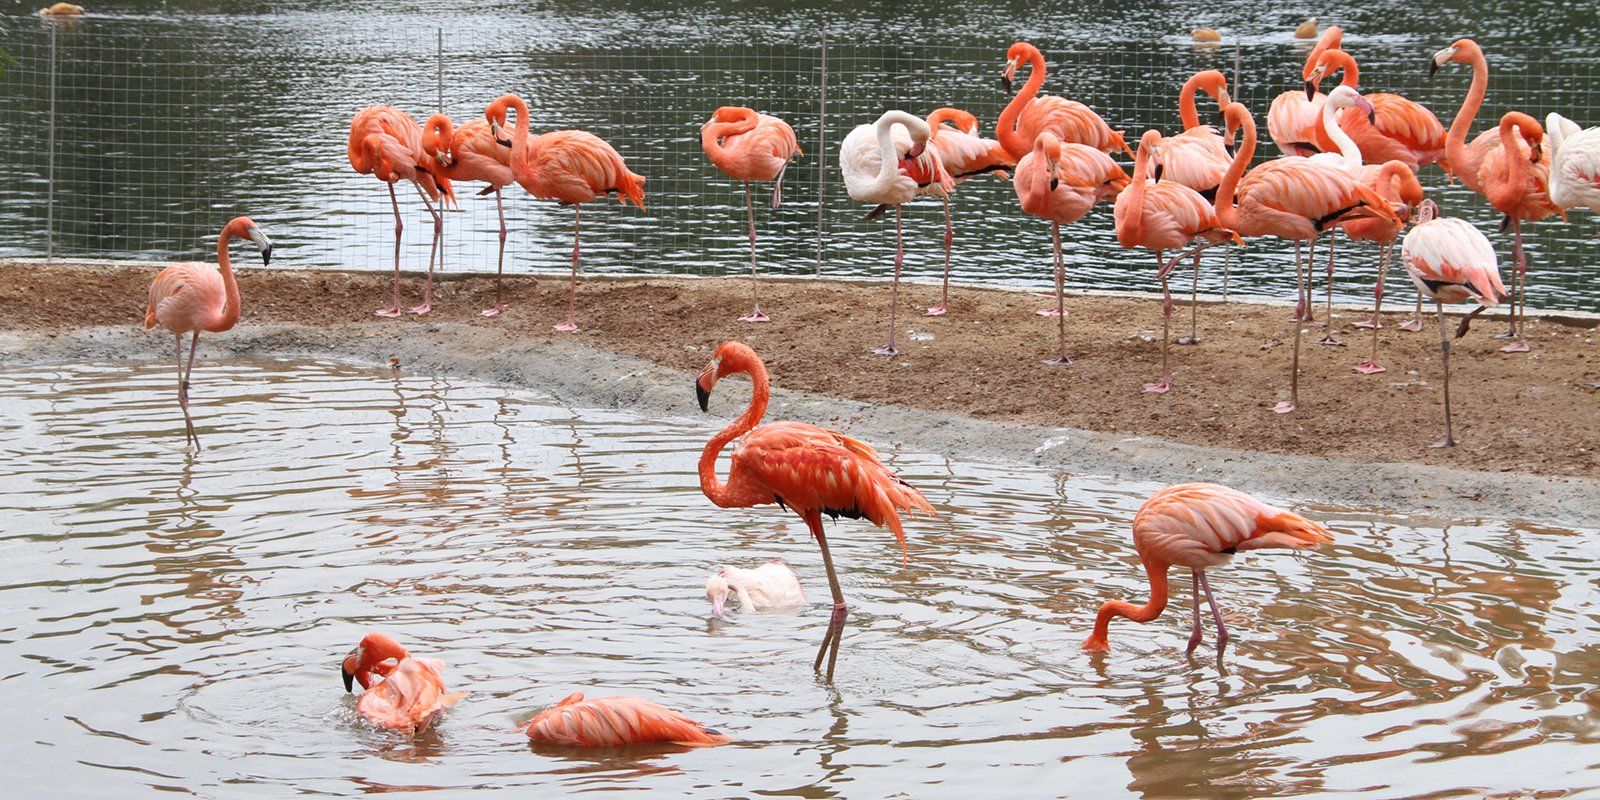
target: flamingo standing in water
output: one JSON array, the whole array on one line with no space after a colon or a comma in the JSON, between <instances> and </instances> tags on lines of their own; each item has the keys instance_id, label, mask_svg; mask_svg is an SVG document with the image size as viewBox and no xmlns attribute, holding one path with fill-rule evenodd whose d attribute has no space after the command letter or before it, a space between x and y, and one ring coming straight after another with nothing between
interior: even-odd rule
<instances>
[{"instance_id":1,"label":"flamingo standing in water","mask_svg":"<svg viewBox=\"0 0 1600 800\"><path fill-rule=\"evenodd\" d=\"M1180 90L1179 109L1183 132L1161 140L1161 166L1167 179L1196 191L1209 202L1214 201L1216 190L1231 160L1221 133L1213 126L1200 124L1195 100L1196 92L1203 90L1217 102L1219 110L1230 104L1226 77L1218 70L1205 70L1192 75ZM1199 344L1197 327L1197 300L1200 253L1196 251L1194 258L1191 291L1191 332L1176 341L1181 345ZM1230 269L1231 249L1224 246L1224 292L1226 296Z\"/></svg>"},{"instance_id":2,"label":"flamingo standing in water","mask_svg":"<svg viewBox=\"0 0 1600 800\"><path fill-rule=\"evenodd\" d=\"M486 120L478 119L471 120L457 128L449 116L436 114L429 117L423 128L422 149L435 160L440 174L449 181L475 181L490 184L481 194L494 193L499 223L499 236L494 304L480 313L485 317L494 317L502 312L502 288L504 253L508 233L503 210L502 189L514 182L510 167L511 148L496 141Z\"/></svg>"},{"instance_id":3,"label":"flamingo standing in water","mask_svg":"<svg viewBox=\"0 0 1600 800\"><path fill-rule=\"evenodd\" d=\"M1472 80L1467 94L1449 129L1446 140L1446 159L1452 172L1471 190L1483 196L1502 212L1514 235L1513 262L1511 277L1513 302L1508 331L1498 337L1513 340L1501 350L1507 352L1526 352L1528 348L1521 338L1516 302L1525 279L1526 263L1520 223L1544 218L1562 211L1551 203L1546 192L1549 166L1527 142L1512 135L1503 118L1501 128L1483 131L1468 145L1467 137L1486 93L1488 78L1487 62L1480 47L1471 39L1461 39L1434 54L1430 61L1429 76L1448 63L1464 63L1472 66ZM1501 152L1508 142L1535 163L1529 168L1513 169Z\"/></svg>"},{"instance_id":4,"label":"flamingo standing in water","mask_svg":"<svg viewBox=\"0 0 1600 800\"><path fill-rule=\"evenodd\" d=\"M438 166L422 146L422 130L409 115L391 106L373 105L360 110L352 120L347 150L350 164L359 174L370 174L387 184L395 220L393 305L389 308L378 310L377 316L398 317L401 313L399 282L401 239L403 227L394 186L400 180L411 182L416 188L433 221L434 229L423 303L408 310L415 314L426 314L431 310L432 282L436 259L442 269L443 253L443 218L434 205L435 200L441 207L454 201L454 193L449 181L438 174Z\"/></svg>"},{"instance_id":5,"label":"flamingo standing in water","mask_svg":"<svg viewBox=\"0 0 1600 800\"><path fill-rule=\"evenodd\" d=\"M774 181L771 207L775 209L780 205L782 180L788 164L802 155L792 128L781 119L745 107L725 106L717 109L701 129L701 146L710 161L725 174L743 183L748 217L751 266L751 282L754 311L738 320L752 323L767 322L771 318L760 310L756 256L756 231L750 185L751 181Z\"/></svg>"},{"instance_id":6,"label":"flamingo standing in water","mask_svg":"<svg viewBox=\"0 0 1600 800\"><path fill-rule=\"evenodd\" d=\"M1065 273L1059 226L1079 220L1100 201L1113 198L1129 184L1130 177L1104 153L1086 145L1061 142L1051 131L1044 131L1034 141L1032 151L1021 157L1013 176L1013 184L1023 210L1027 213L1050 221L1055 268L1056 307L1038 312L1041 316L1056 316L1058 323L1058 356L1044 363L1055 365L1069 365L1065 336L1064 281Z\"/></svg>"},{"instance_id":7,"label":"flamingo standing in water","mask_svg":"<svg viewBox=\"0 0 1600 800\"><path fill-rule=\"evenodd\" d=\"M1366 163L1381 164L1391 160L1399 160L1412 170L1441 161L1445 154L1446 131L1434 113L1420 104L1394 93L1361 93L1374 109L1371 114L1348 110L1338 117L1338 126L1353 139ZM1359 69L1353 57L1346 51L1335 49L1322 53L1306 83L1309 96L1326 76L1343 71L1342 86L1359 90ZM1333 141L1323 129L1318 129L1318 144L1324 151L1334 149Z\"/></svg>"},{"instance_id":8,"label":"flamingo standing in water","mask_svg":"<svg viewBox=\"0 0 1600 800\"><path fill-rule=\"evenodd\" d=\"M525 726L524 732L532 741L548 745L582 747L611 747L640 744L665 743L691 747L710 747L732 742L732 738L656 703L636 697L601 697L586 700L582 692L576 692L536 715Z\"/></svg>"},{"instance_id":9,"label":"flamingo standing in water","mask_svg":"<svg viewBox=\"0 0 1600 800\"><path fill-rule=\"evenodd\" d=\"M223 332L235 326L241 312L242 303L229 255L229 243L235 238L248 238L261 252L264 265L270 263L272 244L250 218L242 216L233 219L221 230L217 246L217 265L189 262L174 264L161 270L151 284L144 325L147 330L159 324L174 334L177 342L179 401L184 417L186 441L199 449L200 444L188 407L188 394L200 331ZM183 335L191 333L191 344L186 368L183 357Z\"/></svg>"},{"instance_id":10,"label":"flamingo standing in water","mask_svg":"<svg viewBox=\"0 0 1600 800\"><path fill-rule=\"evenodd\" d=\"M1437 206L1431 201L1425 201L1419 210L1418 223L1405 237L1402 246L1402 259L1419 292L1434 301L1440 330L1445 424L1445 438L1433 447L1454 447L1449 388L1449 364L1450 338L1445 329L1442 305L1474 299L1481 304L1462 319L1456 333L1458 339L1467 332L1470 320L1486 308L1495 306L1507 293L1499 275L1494 249L1486 237L1468 222L1454 218L1436 218Z\"/></svg>"},{"instance_id":11,"label":"flamingo standing in water","mask_svg":"<svg viewBox=\"0 0 1600 800\"><path fill-rule=\"evenodd\" d=\"M1082 647L1088 651L1109 651L1108 628L1114 616L1145 624L1160 616L1168 602L1168 570L1173 566L1190 568L1195 620L1185 653L1192 653L1203 639L1199 599L1203 590L1217 629L1217 651L1220 656L1230 639L1204 570L1228 565L1236 553L1256 549L1312 549L1333 539L1326 528L1298 514L1275 508L1243 492L1218 484L1192 483L1167 487L1156 492L1139 509L1132 522L1134 545L1148 577L1151 595L1143 605L1111 600L1099 607L1093 631Z\"/></svg>"},{"instance_id":12,"label":"flamingo standing in water","mask_svg":"<svg viewBox=\"0 0 1600 800\"><path fill-rule=\"evenodd\" d=\"M883 113L875 123L857 125L842 141L840 149L840 166L849 196L854 200L878 204L867 218L872 220L893 206L896 219L894 271L889 312L889 333L887 345L871 351L878 355L893 356L899 354L895 342L898 299L898 283L903 263L902 224L901 205L924 193L945 194L953 188L953 180L939 159L938 153L927 146L933 131L926 122L904 111L891 110Z\"/></svg>"},{"instance_id":13,"label":"flamingo standing in water","mask_svg":"<svg viewBox=\"0 0 1600 800\"><path fill-rule=\"evenodd\" d=\"M511 167L514 180L536 198L552 200L574 207L574 239L569 296L569 315L566 321L553 326L555 331L568 332L577 330L575 314L582 204L613 193L625 205L631 202L644 212L644 177L631 172L618 152L599 137L582 130L562 130L531 137L527 104L517 95L508 93L491 103L484 112L495 141L512 148ZM508 109L515 110L517 119L510 143L503 139L498 131L505 126Z\"/></svg>"},{"instance_id":14,"label":"flamingo standing in water","mask_svg":"<svg viewBox=\"0 0 1600 800\"><path fill-rule=\"evenodd\" d=\"M1012 91L1013 77L1024 60L1031 65L1028 79L1002 112L997 122L997 137L1007 152L1015 159L1021 159L1033 149L1034 142L1041 133L1050 132L1063 142L1083 145L1102 152L1118 151L1133 157L1122 132L1111 129L1103 119L1086 105L1057 96L1038 96L1046 77L1046 65L1041 52L1029 42L1016 42L1007 51L1007 63L1001 75L1002 86L1006 92Z\"/></svg>"},{"instance_id":15,"label":"flamingo standing in water","mask_svg":"<svg viewBox=\"0 0 1600 800\"><path fill-rule=\"evenodd\" d=\"M934 111L926 120L931 132L928 142L951 177L953 184L958 185L975 176L991 173L1007 178L1006 171L1015 166L1016 161L997 141L979 135L977 120L971 113L956 108L942 107ZM945 259L942 294L940 304L926 309L926 316L938 316L947 313L953 227L951 222L949 193L942 194L945 217Z\"/></svg>"},{"instance_id":16,"label":"flamingo standing in water","mask_svg":"<svg viewBox=\"0 0 1600 800\"><path fill-rule=\"evenodd\" d=\"M1549 152L1549 193L1552 203L1563 209L1585 208L1595 213L1600 213L1600 127L1583 128L1559 114L1552 112L1546 116L1545 130Z\"/></svg>"},{"instance_id":17,"label":"flamingo standing in water","mask_svg":"<svg viewBox=\"0 0 1600 800\"><path fill-rule=\"evenodd\" d=\"M392 638L382 633L373 632L365 635L358 645L341 661L340 669L346 692L353 691L353 682L359 682L364 691L357 702L357 711L374 725L410 734L426 731L445 710L459 702L467 693L447 693L442 677L444 665L436 660L410 657L405 648ZM381 678L376 684L373 676Z\"/></svg>"},{"instance_id":18,"label":"flamingo standing in water","mask_svg":"<svg viewBox=\"0 0 1600 800\"><path fill-rule=\"evenodd\" d=\"M1130 185L1119 194L1113 207L1117 237L1122 247L1142 246L1154 252L1163 291L1163 323L1162 376L1161 381L1143 386L1146 393L1166 393L1171 387L1169 360L1170 319L1173 309L1168 280L1169 271L1189 253L1181 253L1168 262L1162 261L1163 250L1193 246L1194 256L1210 245L1232 241L1241 244L1238 235L1220 226L1213 205L1195 190L1173 181L1162 181L1166 143L1157 131L1149 130L1140 139ZM1156 161L1152 176L1151 159Z\"/></svg>"},{"instance_id":19,"label":"flamingo standing in water","mask_svg":"<svg viewBox=\"0 0 1600 800\"><path fill-rule=\"evenodd\" d=\"M798 422L761 423L771 394L767 370L755 352L741 342L723 342L696 383L697 402L706 411L711 393L718 380L738 373L749 373L754 388L748 410L708 441L697 464L702 492L719 508L740 508L775 503L801 516L820 548L834 603L830 625L815 660L813 669L820 670L824 655L828 655L827 680L832 679L847 608L822 525L822 516L863 518L894 533L905 558L905 538L899 512L937 513L923 495L887 468L870 445L830 430ZM719 481L714 470L719 453L730 442L742 438L732 454L728 482Z\"/></svg>"},{"instance_id":20,"label":"flamingo standing in water","mask_svg":"<svg viewBox=\"0 0 1600 800\"><path fill-rule=\"evenodd\" d=\"M1323 151L1319 145L1318 128L1325 96L1317 92L1314 85L1310 91L1291 90L1278 94L1269 107L1267 122L1269 136L1283 155L1308 157ZM1342 44L1342 29L1338 26L1328 26L1311 51L1302 69L1302 81L1310 82L1311 74L1323 53L1331 49L1338 49Z\"/></svg>"},{"instance_id":21,"label":"flamingo standing in water","mask_svg":"<svg viewBox=\"0 0 1600 800\"><path fill-rule=\"evenodd\" d=\"M1256 147L1256 125L1245 106L1234 102L1224 112L1228 134L1242 128L1244 138L1217 193L1216 207L1220 224L1246 237L1274 236L1295 241L1297 274L1301 269L1301 245L1308 242L1314 257L1315 241L1322 233L1347 220L1370 217L1399 220L1389 202L1340 169L1305 158L1285 157L1265 163L1244 174ZM1278 413L1290 413L1298 407L1298 368L1302 318L1309 300L1301 295L1295 317L1295 340L1291 370L1291 398L1273 408Z\"/></svg>"}]
</instances>

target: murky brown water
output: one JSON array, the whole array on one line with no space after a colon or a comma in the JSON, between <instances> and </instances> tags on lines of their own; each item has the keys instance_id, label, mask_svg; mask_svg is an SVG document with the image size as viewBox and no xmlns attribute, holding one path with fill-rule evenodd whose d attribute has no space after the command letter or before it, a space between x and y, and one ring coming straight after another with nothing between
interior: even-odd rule
<instances>
[{"instance_id":1,"label":"murky brown water","mask_svg":"<svg viewBox=\"0 0 1600 800\"><path fill-rule=\"evenodd\" d=\"M817 554L797 520L776 510L716 510L701 496L692 472L711 424L569 409L505 387L324 362L235 361L199 367L196 407L206 451L185 455L168 364L98 364L0 370L0 508L0 746L13 796L131 797L157 789L208 797L324 795L426 788L452 798L485 788L538 787L551 793L642 791L640 796L967 797L1004 785L1013 796L1251 797L1333 793L1373 798L1475 796L1521 789L1595 791L1600 784L1595 676L1600 670L1596 532L1470 523L1440 526L1355 511L1308 509L1337 532L1338 544L1310 556L1251 556L1213 579L1238 638L1224 660L1182 658L1186 615L1115 629L1113 653L1097 660L1078 651L1095 604L1109 595L1143 594L1126 523L1152 485L1115 485L1040 471L892 452L894 466L924 489L944 516L911 524L911 564L903 569L888 534L843 522L832 540L855 611L833 688L814 678L809 660L824 629L826 586ZM736 735L737 745L693 752L533 752L514 723L573 690L651 696ZM335 661L368 628L381 628L450 665L451 686L473 693L425 738L409 741L365 727L339 683ZM814 602L804 613L710 619L700 585L716 563L748 564L775 555L796 567Z\"/></svg>"}]
</instances>

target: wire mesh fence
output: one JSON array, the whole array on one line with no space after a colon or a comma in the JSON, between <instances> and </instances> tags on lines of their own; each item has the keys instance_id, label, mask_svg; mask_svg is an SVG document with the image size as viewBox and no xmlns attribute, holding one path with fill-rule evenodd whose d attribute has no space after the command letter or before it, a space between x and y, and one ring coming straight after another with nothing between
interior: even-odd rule
<instances>
[{"instance_id":1,"label":"wire mesh fence","mask_svg":"<svg viewBox=\"0 0 1600 800\"><path fill-rule=\"evenodd\" d=\"M718 105L747 105L789 121L805 154L787 173L782 207L756 203L762 269L794 275L883 276L891 270L892 225L862 220L867 208L848 199L838 173L837 144L854 127L893 107L923 115L948 104L971 110L989 132L1011 96L996 85L1007 41L917 45L853 42L763 43L537 49L512 41L423 26L321 31L316 41L271 41L271 35L203 38L179 23L95 19L69 24L0 17L13 63L0 80L0 119L14 146L0 152L0 167L15 178L18 193L0 213L0 255L165 260L205 257L226 218L248 212L280 243L275 266L387 269L392 260L393 224L384 185L349 168L344 148L350 116L368 103L394 104L419 119L441 110L459 121L480 115L488 101L510 89L527 99L535 131L580 127L607 139L646 180L647 212L599 202L584 211L584 263L586 270L716 275L741 272L747 265L742 188L710 165L699 148L699 127ZM1036 42L1050 60L1045 92L1084 101L1134 141L1145 128L1176 131L1178 87L1195 70L1214 68L1239 78L1232 93L1263 118L1273 95L1296 89L1307 45L1175 46L1168 42ZM956 278L1044 286L1051 274L1046 224L1020 213L1008 181L982 177L961 185L954 197ZM1505 110L1559 111L1583 123L1595 122L1600 59L1529 50L1491 53L1491 91L1473 132L1487 129ZM1600 281L1591 221L1578 217L1528 228L1533 304L1595 310ZM1364 46L1347 37L1346 46L1361 62L1363 91L1394 91L1428 105L1448 124L1466 91L1469 69L1457 66L1425 79L1428 52ZM1074 287L1149 288L1150 257L1116 245L1108 207L1064 230ZM506 192L508 272L566 268L571 246L572 210L530 199L514 187ZM461 211L446 214L447 270L494 270L498 228L494 200L461 186ZM1266 241L1233 258L1233 289L1256 296L1286 296L1294 283L1290 247ZM933 278L942 268L942 215L935 200L906 209L907 274ZM1445 209L1493 230L1497 218L1488 205L1428 167L1422 182ZM426 267L430 230L416 195L402 187L405 269ZM1366 248L1344 247L1340 257L1346 297L1364 297L1377 257ZM1220 272L1206 269L1201 289L1220 289ZM1202 118L1215 121L1215 110L1202 99ZM1277 155L1266 141L1257 158Z\"/></svg>"}]
</instances>

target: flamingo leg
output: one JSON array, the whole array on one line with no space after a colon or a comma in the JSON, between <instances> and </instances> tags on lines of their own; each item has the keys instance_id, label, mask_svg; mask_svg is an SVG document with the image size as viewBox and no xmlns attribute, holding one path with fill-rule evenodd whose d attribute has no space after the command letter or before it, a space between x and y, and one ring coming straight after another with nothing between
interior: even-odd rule
<instances>
[{"instance_id":1,"label":"flamingo leg","mask_svg":"<svg viewBox=\"0 0 1600 800\"><path fill-rule=\"evenodd\" d=\"M1416 295L1414 313L1413 318L1403 323L1399 326L1400 330L1410 332L1417 332L1421 330L1423 326L1422 307L1422 295L1419 290Z\"/></svg>"},{"instance_id":2,"label":"flamingo leg","mask_svg":"<svg viewBox=\"0 0 1600 800\"><path fill-rule=\"evenodd\" d=\"M1385 368L1378 363L1376 359L1378 346L1378 334L1381 327L1379 317L1384 292L1387 268L1392 248L1392 243L1383 246L1380 252L1380 267L1374 291L1374 314L1370 326L1372 330L1371 352L1367 361L1353 368L1358 372L1364 374L1374 374L1384 372Z\"/></svg>"},{"instance_id":3,"label":"flamingo leg","mask_svg":"<svg viewBox=\"0 0 1600 800\"><path fill-rule=\"evenodd\" d=\"M375 314L382 317L398 317L402 313L401 306L399 285L400 281L400 261L403 224L393 183L387 183L391 200L395 221L394 269L393 292L393 304L391 308L378 310Z\"/></svg>"},{"instance_id":4,"label":"flamingo leg","mask_svg":"<svg viewBox=\"0 0 1600 800\"><path fill-rule=\"evenodd\" d=\"M1388 261L1393 242L1380 245L1380 262L1377 279L1377 288L1375 288L1375 297L1381 297L1381 287L1386 277ZM1352 323L1352 327L1364 329L1373 328L1381 328L1382 325L1376 303L1372 319Z\"/></svg>"},{"instance_id":5,"label":"flamingo leg","mask_svg":"<svg viewBox=\"0 0 1600 800\"><path fill-rule=\"evenodd\" d=\"M191 345L186 369L180 366L180 404L184 410L187 440L191 440L197 450L202 449L200 441L188 409L188 391L192 381L192 373L199 335L199 331L195 330L192 336ZM182 350L180 336L179 343L180 359Z\"/></svg>"},{"instance_id":6,"label":"flamingo leg","mask_svg":"<svg viewBox=\"0 0 1600 800\"><path fill-rule=\"evenodd\" d=\"M1334 322L1332 306L1332 298L1334 278L1334 244L1337 238L1337 231L1330 235L1328 246L1328 258L1326 272L1326 280L1325 331L1324 336L1316 343L1327 346L1344 346L1344 342L1338 339L1334 334Z\"/></svg>"},{"instance_id":7,"label":"flamingo leg","mask_svg":"<svg viewBox=\"0 0 1600 800\"><path fill-rule=\"evenodd\" d=\"M903 263L902 228L903 217L901 204L895 206L896 219L894 272L892 284L891 301L889 312L889 335L887 345L872 351L875 355L894 356L899 352L895 346L895 339L898 299L898 284Z\"/></svg>"},{"instance_id":8,"label":"flamingo leg","mask_svg":"<svg viewBox=\"0 0 1600 800\"><path fill-rule=\"evenodd\" d=\"M1521 336L1525 316L1526 268L1526 259L1519 219L1512 218L1514 241L1511 298L1509 303L1510 315L1508 332L1497 337L1511 339L1510 343L1500 348L1500 352L1513 353L1528 352L1530 348Z\"/></svg>"},{"instance_id":9,"label":"flamingo leg","mask_svg":"<svg viewBox=\"0 0 1600 800\"><path fill-rule=\"evenodd\" d=\"M487 317L497 316L503 310L502 294L503 269L505 246L508 236L508 232L504 217L501 187L495 187L496 206L499 222L499 234L497 268L497 273L495 287L495 301L492 307L481 312L482 316Z\"/></svg>"},{"instance_id":10,"label":"flamingo leg","mask_svg":"<svg viewBox=\"0 0 1600 800\"><path fill-rule=\"evenodd\" d=\"M1217 652L1219 656L1223 653L1230 638L1224 623L1218 606L1204 570L1198 570L1198 581L1204 593L1217 629Z\"/></svg>"},{"instance_id":11,"label":"flamingo leg","mask_svg":"<svg viewBox=\"0 0 1600 800\"><path fill-rule=\"evenodd\" d=\"M1191 570L1191 578L1193 609L1193 628L1186 649L1186 655L1192 654L1203 640L1203 631L1201 619L1199 579L1200 572L1197 570Z\"/></svg>"},{"instance_id":12,"label":"flamingo leg","mask_svg":"<svg viewBox=\"0 0 1600 800\"><path fill-rule=\"evenodd\" d=\"M1180 345L1195 345L1201 342L1197 332L1198 286L1198 278L1200 267L1200 251L1196 250L1193 257L1193 267L1190 304L1191 312L1191 331L1188 336L1179 338L1176 343Z\"/></svg>"},{"instance_id":13,"label":"flamingo leg","mask_svg":"<svg viewBox=\"0 0 1600 800\"><path fill-rule=\"evenodd\" d=\"M569 332L577 330L575 318L575 303L580 250L579 245L581 229L581 204L574 204L575 217L574 230L574 241L572 253L571 274L569 290L569 316L565 322L553 326L553 330L560 332Z\"/></svg>"},{"instance_id":14,"label":"flamingo leg","mask_svg":"<svg viewBox=\"0 0 1600 800\"><path fill-rule=\"evenodd\" d=\"M1457 444L1453 436L1451 416L1449 384L1449 357L1451 345L1445 326L1442 304L1436 301L1436 314L1439 325L1441 340L1441 354L1443 373L1443 392L1446 436L1444 440L1431 445L1435 448L1451 447Z\"/></svg>"},{"instance_id":15,"label":"flamingo leg","mask_svg":"<svg viewBox=\"0 0 1600 800\"><path fill-rule=\"evenodd\" d=\"M1066 365L1071 363L1067 353L1065 334L1064 279L1064 259L1060 235L1060 224L1052 221L1052 240L1055 264L1056 315L1058 322L1058 357L1044 362L1050 365Z\"/></svg>"},{"instance_id":16,"label":"flamingo leg","mask_svg":"<svg viewBox=\"0 0 1600 800\"><path fill-rule=\"evenodd\" d=\"M951 260L951 252L953 241L953 228L951 217L949 196L945 193L942 197L944 209L945 227L944 241L945 249L945 257L943 281L941 300L939 304L926 310L926 316L936 316L945 314L948 310L948 291Z\"/></svg>"},{"instance_id":17,"label":"flamingo leg","mask_svg":"<svg viewBox=\"0 0 1600 800\"><path fill-rule=\"evenodd\" d=\"M183 346L181 333L175 333L176 354L177 358L178 398L184 418L185 434L185 445L190 444L193 440L193 427L187 403L187 379L185 374Z\"/></svg>"},{"instance_id":18,"label":"flamingo leg","mask_svg":"<svg viewBox=\"0 0 1600 800\"><path fill-rule=\"evenodd\" d=\"M757 274L756 235L756 229L753 210L753 201L749 181L744 181L744 188L747 210L749 230L748 234L750 250L752 296L754 304L754 310L751 314L738 318L742 322L757 323L770 321L769 317L761 311L759 304L759 286ZM776 189L773 203L777 202ZM781 173L778 183L781 187Z\"/></svg>"},{"instance_id":19,"label":"flamingo leg","mask_svg":"<svg viewBox=\"0 0 1600 800\"><path fill-rule=\"evenodd\" d=\"M1159 382L1146 384L1142 387L1145 393L1166 393L1171 387L1169 356L1170 322L1173 311L1173 304L1170 295L1168 273L1161 251L1157 250L1155 254L1158 264L1158 276L1161 281L1163 292L1163 335L1162 358L1162 377Z\"/></svg>"},{"instance_id":20,"label":"flamingo leg","mask_svg":"<svg viewBox=\"0 0 1600 800\"><path fill-rule=\"evenodd\" d=\"M443 226L441 209L436 210L421 185L417 183L416 188L425 206L433 220L434 238L430 252L429 267L426 280L423 302L419 305L409 309L410 313L420 315L429 313L431 309L431 302L433 287L433 278L436 262L439 269L443 270Z\"/></svg>"},{"instance_id":21,"label":"flamingo leg","mask_svg":"<svg viewBox=\"0 0 1600 800\"><path fill-rule=\"evenodd\" d=\"M1224 278L1222 294L1225 304L1229 299L1229 283L1231 267L1231 254L1232 246L1225 246L1224 253Z\"/></svg>"},{"instance_id":22,"label":"flamingo leg","mask_svg":"<svg viewBox=\"0 0 1600 800\"><path fill-rule=\"evenodd\" d=\"M1274 408L1275 413L1292 413L1298 406L1298 382L1301 329L1309 307L1308 294L1302 294L1298 299L1294 317L1294 341L1291 371L1291 396L1289 400L1278 403ZM1298 275L1301 270L1299 241L1296 245L1296 267ZM1315 239L1311 241L1313 257Z\"/></svg>"},{"instance_id":23,"label":"flamingo leg","mask_svg":"<svg viewBox=\"0 0 1600 800\"><path fill-rule=\"evenodd\" d=\"M820 671L825 654L828 662L825 680L832 681L843 628L848 615L848 611L823 531L820 512L813 510L806 513L804 518L820 549L834 602L833 609L828 629L814 661L814 671Z\"/></svg>"}]
</instances>

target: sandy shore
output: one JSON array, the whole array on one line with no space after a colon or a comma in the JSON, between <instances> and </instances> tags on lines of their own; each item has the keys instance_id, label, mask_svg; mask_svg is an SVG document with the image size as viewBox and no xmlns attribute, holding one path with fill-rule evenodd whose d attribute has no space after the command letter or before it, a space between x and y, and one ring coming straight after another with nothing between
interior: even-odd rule
<instances>
[{"instance_id":1,"label":"sandy shore","mask_svg":"<svg viewBox=\"0 0 1600 800\"><path fill-rule=\"evenodd\" d=\"M1286 391L1291 329L1280 306L1239 304L1200 307L1201 345L1174 348L1175 389L1164 396L1143 395L1138 387L1159 375L1159 306L1147 298L1071 297L1068 333L1073 365L1047 368L1056 323L1034 315L1042 299L1015 292L958 288L946 317L920 317L936 293L925 287L903 287L901 314L907 328L933 337L901 342L904 355L890 361L867 353L882 340L887 287L833 282L768 283L769 325L736 323L748 306L748 283L728 280L653 279L588 281L580 293L578 334L555 334L548 327L562 312L564 280L507 280L508 312L495 320L476 315L491 300L492 280L477 277L443 281L429 317L392 320L370 316L387 295L383 274L242 271L245 323L233 331L205 338L201 352L332 355L448 372L533 387L573 404L630 409L649 414L696 414L688 381L723 338L740 337L763 354L781 391L771 415L835 425L879 442L967 458L1016 460L1130 480L1219 480L1269 494L1459 517L1523 518L1580 525L1600 524L1600 455L1600 347L1595 330L1540 320L1529 321L1532 354L1501 355L1491 334L1504 324L1483 320L1458 344L1452 384L1461 447L1442 451L1426 447L1440 436L1437 333L1399 333L1390 317L1379 356L1390 372L1364 377L1349 368L1363 356L1355 311L1335 311L1336 331L1351 347L1303 346L1302 411L1278 416L1270 408ZM170 338L140 329L146 284L156 268L10 265L0 297L0 361L170 356Z\"/></svg>"}]
</instances>

